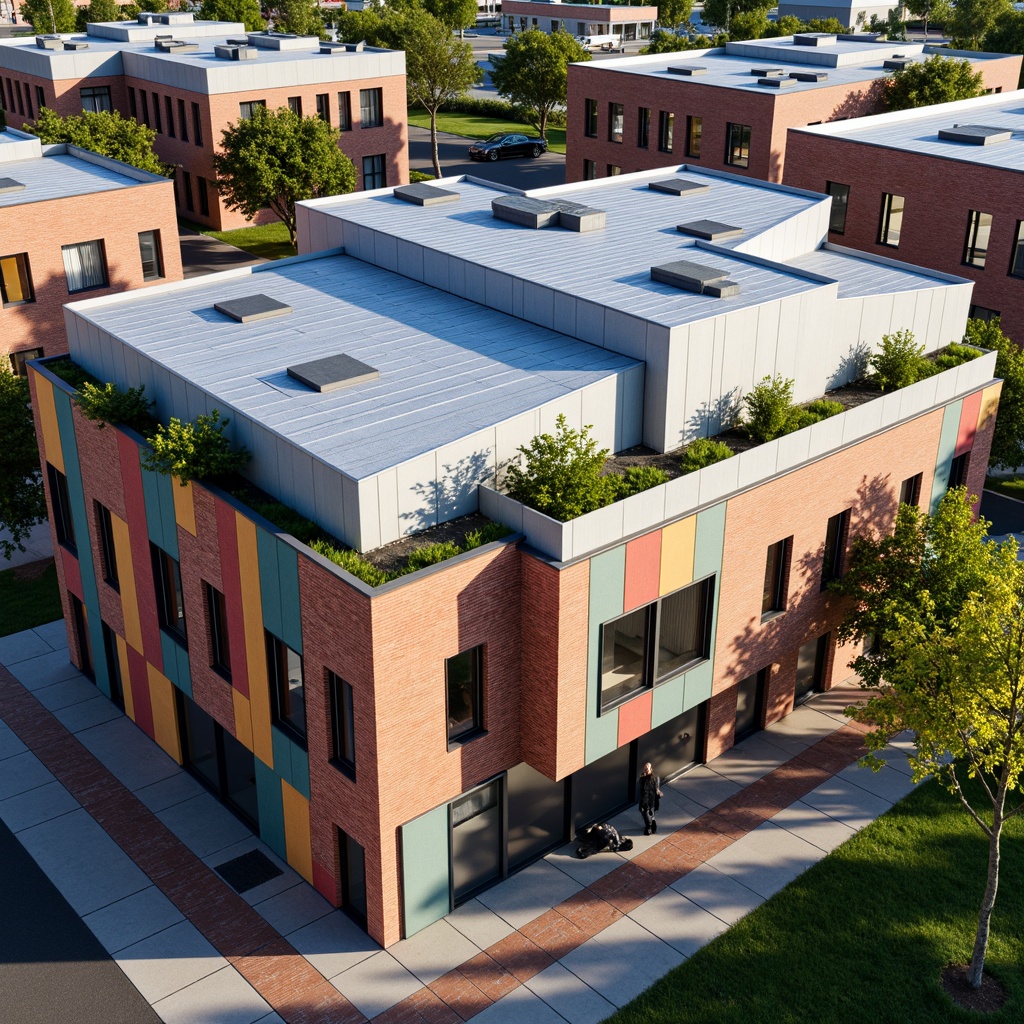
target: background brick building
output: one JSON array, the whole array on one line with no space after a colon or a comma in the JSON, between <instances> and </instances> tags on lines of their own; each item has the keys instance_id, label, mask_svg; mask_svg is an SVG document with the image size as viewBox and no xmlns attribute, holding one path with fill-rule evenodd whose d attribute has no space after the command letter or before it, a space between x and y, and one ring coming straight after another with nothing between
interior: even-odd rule
<instances>
[{"instance_id":1,"label":"background brick building","mask_svg":"<svg viewBox=\"0 0 1024 1024\"><path fill-rule=\"evenodd\" d=\"M248 33L240 23L194 21L192 13L140 14L137 22L90 24L86 35L0 40L0 75L3 79L8 122L17 127L32 121L44 104L63 116L89 110L116 110L157 130L154 148L161 160L179 168L174 187L179 214L215 229L240 227L247 223L240 213L227 211L214 188L213 155L226 128L249 114L253 105L288 106L305 116L318 115L342 131L340 146L355 164L357 188L382 187L408 181L407 120L404 53L271 33Z\"/></svg>"},{"instance_id":2,"label":"background brick building","mask_svg":"<svg viewBox=\"0 0 1024 1024\"><path fill-rule=\"evenodd\" d=\"M630 57L569 65L566 180L577 181L675 164L682 160L704 168L720 169L773 182L784 181L788 129L875 113L879 108L879 91L889 67L925 58L937 49L923 44L874 42L874 37L839 37L820 34L802 34L797 36L727 43L723 49ZM1016 89L1022 57L941 50L943 54L969 60L983 75L986 89L998 92Z\"/></svg>"},{"instance_id":3,"label":"background brick building","mask_svg":"<svg viewBox=\"0 0 1024 1024\"><path fill-rule=\"evenodd\" d=\"M828 197L683 167L518 197L464 177L369 199L355 195L300 204L300 259L67 307L71 357L100 379L145 386L160 419L218 408L230 413L232 434L253 452L246 478L358 551L433 532L477 511L509 528L509 535L373 588L261 517L238 496L199 482L185 487L143 468L139 435L82 420L67 385L41 361L31 374L72 656L167 751L199 776L329 900L348 909L384 945L411 934L631 800L638 762L653 760L667 777L712 757L847 674L851 653L834 642L842 610L827 587L856 533L889 530L900 496L932 506L953 482L981 487L999 390L993 353L563 524L494 489L505 460L560 415L616 452L643 443L656 454L729 426L738 397L772 370L795 377L797 399L808 400L857 376L857 360L889 331L907 326L931 352L962 335L972 284L827 245ZM214 309L258 294L279 303L277 317L244 323ZM695 291L681 278L688 270L722 286ZM340 386L316 391L310 361Z\"/></svg>"},{"instance_id":4,"label":"background brick building","mask_svg":"<svg viewBox=\"0 0 1024 1024\"><path fill-rule=\"evenodd\" d=\"M796 186L832 193L833 209L829 238L835 242L965 277L975 281L971 314L985 318L1000 314L1004 331L1024 345L1024 175L1024 90L877 116L790 131L785 181Z\"/></svg>"},{"instance_id":5,"label":"background brick building","mask_svg":"<svg viewBox=\"0 0 1024 1024\"><path fill-rule=\"evenodd\" d=\"M24 373L24 359L67 352L62 306L73 298L143 287L157 282L181 280L182 271L172 185L167 179L72 146L42 146L37 138L10 128L0 133L0 359L9 359L16 372Z\"/></svg>"}]
</instances>

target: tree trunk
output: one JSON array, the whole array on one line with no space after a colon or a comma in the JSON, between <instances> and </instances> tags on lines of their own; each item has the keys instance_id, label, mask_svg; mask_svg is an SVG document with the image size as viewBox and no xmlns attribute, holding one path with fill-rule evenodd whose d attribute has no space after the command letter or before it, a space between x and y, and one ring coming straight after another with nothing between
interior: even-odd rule
<instances>
[{"instance_id":1,"label":"tree trunk","mask_svg":"<svg viewBox=\"0 0 1024 1024\"><path fill-rule=\"evenodd\" d=\"M1000 809L996 808L990 840L987 883L980 912L977 932L969 970L968 980L971 987L980 990L989 934L991 917L997 895L1000 857L1000 839L1003 822Z\"/></svg>"},{"instance_id":2,"label":"tree trunk","mask_svg":"<svg viewBox=\"0 0 1024 1024\"><path fill-rule=\"evenodd\" d=\"M436 121L438 108L435 106L430 109L430 124L431 138L432 158L435 178L441 179L441 172L439 159Z\"/></svg>"},{"instance_id":3,"label":"tree trunk","mask_svg":"<svg viewBox=\"0 0 1024 1024\"><path fill-rule=\"evenodd\" d=\"M928 18L927 13L924 17L924 40L926 44L928 40Z\"/></svg>"},{"instance_id":4,"label":"tree trunk","mask_svg":"<svg viewBox=\"0 0 1024 1024\"><path fill-rule=\"evenodd\" d=\"M541 138L546 139L546 131L548 116L548 111L546 107L540 109L539 128L539 133Z\"/></svg>"}]
</instances>

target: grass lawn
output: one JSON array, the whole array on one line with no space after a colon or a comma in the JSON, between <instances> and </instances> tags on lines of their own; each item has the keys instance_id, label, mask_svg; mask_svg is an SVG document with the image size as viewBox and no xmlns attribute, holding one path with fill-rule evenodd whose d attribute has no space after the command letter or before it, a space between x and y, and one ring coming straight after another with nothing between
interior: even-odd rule
<instances>
[{"instance_id":1,"label":"grass lawn","mask_svg":"<svg viewBox=\"0 0 1024 1024\"><path fill-rule=\"evenodd\" d=\"M1005 478L1001 477L987 477L985 484L986 489L1020 500L1024 500L1024 477Z\"/></svg>"},{"instance_id":2,"label":"grass lawn","mask_svg":"<svg viewBox=\"0 0 1024 1024\"><path fill-rule=\"evenodd\" d=\"M296 249L289 241L287 228L281 221L259 226L252 226L226 231L214 231L184 219L179 220L182 225L219 240L250 253L255 256L273 260L296 255Z\"/></svg>"},{"instance_id":3,"label":"grass lawn","mask_svg":"<svg viewBox=\"0 0 1024 1024\"><path fill-rule=\"evenodd\" d=\"M55 567L52 561L43 574L35 579L18 578L19 569L10 569L0 572L0 636L5 636L59 619L63 616Z\"/></svg>"},{"instance_id":4,"label":"grass lawn","mask_svg":"<svg viewBox=\"0 0 1024 1024\"><path fill-rule=\"evenodd\" d=\"M1000 1012L983 1016L956 1008L940 988L940 973L947 964L970 959L986 876L987 840L959 804L935 783L925 783L872 824L609 1019L609 1024L955 1024L982 1020L996 1024L1024 1020L1024 821L1015 818L1003 832L1001 874L985 969L1002 983L1009 997Z\"/></svg>"},{"instance_id":5,"label":"grass lawn","mask_svg":"<svg viewBox=\"0 0 1024 1024\"><path fill-rule=\"evenodd\" d=\"M531 126L512 121L486 117L478 114L446 112L442 109L438 115L437 124L438 130L472 139L484 139L497 132L515 132L524 133L532 136L536 135L536 130ZM547 136L550 151L565 155L565 128L548 127ZM409 124L429 129L430 125L429 114L423 111L409 111Z\"/></svg>"}]
</instances>

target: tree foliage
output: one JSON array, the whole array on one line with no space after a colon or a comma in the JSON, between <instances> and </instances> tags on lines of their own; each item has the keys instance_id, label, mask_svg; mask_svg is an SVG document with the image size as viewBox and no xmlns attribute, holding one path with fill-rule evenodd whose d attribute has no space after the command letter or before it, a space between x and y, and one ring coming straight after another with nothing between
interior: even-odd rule
<instances>
[{"instance_id":1,"label":"tree foliage","mask_svg":"<svg viewBox=\"0 0 1024 1024\"><path fill-rule=\"evenodd\" d=\"M945 24L952 14L952 6L949 0L903 0L903 4L911 14L923 20L926 40L929 22Z\"/></svg>"},{"instance_id":2,"label":"tree foliage","mask_svg":"<svg viewBox=\"0 0 1024 1024\"><path fill-rule=\"evenodd\" d=\"M77 9L71 0L24 0L19 7L19 13L22 20L31 23L36 32L48 34L59 33L71 33L76 30L77 20Z\"/></svg>"},{"instance_id":3,"label":"tree foliage","mask_svg":"<svg viewBox=\"0 0 1024 1024\"><path fill-rule=\"evenodd\" d=\"M952 36L954 46L963 49L978 49L983 39L1001 17L1012 10L1011 0L957 0L951 16L947 21L946 28Z\"/></svg>"},{"instance_id":4,"label":"tree foliage","mask_svg":"<svg viewBox=\"0 0 1024 1024\"><path fill-rule=\"evenodd\" d=\"M121 7L116 0L91 0L87 7L78 8L76 28L81 32L86 31L86 26L90 23L114 22L126 19Z\"/></svg>"},{"instance_id":5,"label":"tree foliage","mask_svg":"<svg viewBox=\"0 0 1024 1024\"><path fill-rule=\"evenodd\" d=\"M984 36L982 47L986 52L995 53L1020 54L1024 53L1024 11L1011 10L1000 14L991 28ZM1024 87L1024 65L1022 67L1017 87Z\"/></svg>"},{"instance_id":6,"label":"tree foliage","mask_svg":"<svg viewBox=\"0 0 1024 1024\"><path fill-rule=\"evenodd\" d=\"M441 177L437 139L437 113L446 102L461 95L483 78L470 45L455 38L450 27L429 14L420 11L413 19L406 55L406 78L409 97L430 113L431 147L435 177Z\"/></svg>"},{"instance_id":7,"label":"tree foliage","mask_svg":"<svg viewBox=\"0 0 1024 1024\"><path fill-rule=\"evenodd\" d=\"M176 477L183 487L191 480L218 477L237 471L249 460L250 454L244 446L234 450L224 432L230 420L226 418L221 419L219 410L214 409L210 415L201 414L189 423L172 416L167 426L160 424L148 438L151 447L143 452L143 464L148 470Z\"/></svg>"},{"instance_id":8,"label":"tree foliage","mask_svg":"<svg viewBox=\"0 0 1024 1024\"><path fill-rule=\"evenodd\" d=\"M762 10L766 12L776 5L774 0L705 0L703 15L703 20L706 25L716 27L726 32L731 32L733 20L737 14Z\"/></svg>"},{"instance_id":9,"label":"tree foliage","mask_svg":"<svg viewBox=\"0 0 1024 1024\"><path fill-rule=\"evenodd\" d=\"M35 430L29 402L30 394L27 381L13 374L7 366L0 364L0 438L4 439L0 447L0 527L8 532L10 539L0 535L0 554L9 559L16 550L25 550L21 542L47 514Z\"/></svg>"},{"instance_id":10,"label":"tree foliage","mask_svg":"<svg viewBox=\"0 0 1024 1024\"><path fill-rule=\"evenodd\" d=\"M654 0L658 11L658 25L673 28L689 22L693 7L693 0Z\"/></svg>"},{"instance_id":11,"label":"tree foliage","mask_svg":"<svg viewBox=\"0 0 1024 1024\"><path fill-rule=\"evenodd\" d=\"M198 16L200 20L221 21L239 23L243 23L247 31L261 31L266 28L266 22L262 14L259 0L202 0Z\"/></svg>"},{"instance_id":12,"label":"tree foliage","mask_svg":"<svg viewBox=\"0 0 1024 1024\"><path fill-rule=\"evenodd\" d=\"M1002 332L998 318L990 321L969 319L964 339L966 343L997 352L995 376L1003 380L989 461L991 467L1011 469L1024 465L1024 351Z\"/></svg>"},{"instance_id":13,"label":"tree foliage","mask_svg":"<svg viewBox=\"0 0 1024 1024\"><path fill-rule=\"evenodd\" d=\"M218 177L217 186L229 209L238 210L251 221L263 207L270 207L288 228L290 241L295 243L295 203L300 200L351 192L357 182L353 163L338 149L339 131L318 117L301 117L285 107L272 111L256 106L251 117L232 124L222 133L222 151L213 157Z\"/></svg>"},{"instance_id":14,"label":"tree foliage","mask_svg":"<svg viewBox=\"0 0 1024 1024\"><path fill-rule=\"evenodd\" d=\"M529 444L518 449L523 457L521 465L513 461L507 468L505 479L507 491L511 497L554 518L567 521L608 504L611 499L609 477L601 477L601 470L609 453L607 449L599 449L596 440L589 436L590 425L578 431L567 426L566 416L559 414L555 434L546 433L536 436Z\"/></svg>"},{"instance_id":15,"label":"tree foliage","mask_svg":"<svg viewBox=\"0 0 1024 1024\"><path fill-rule=\"evenodd\" d=\"M882 102L885 110L892 111L927 106L980 96L984 93L983 74L973 70L970 62L935 54L922 62L913 62L898 70L892 72L885 84Z\"/></svg>"},{"instance_id":16,"label":"tree foliage","mask_svg":"<svg viewBox=\"0 0 1024 1024\"><path fill-rule=\"evenodd\" d=\"M696 49L709 48L713 44L707 37L701 36L692 40L667 31L657 31L652 34L646 47L641 49L640 54L653 54L679 52Z\"/></svg>"},{"instance_id":17,"label":"tree foliage","mask_svg":"<svg viewBox=\"0 0 1024 1024\"><path fill-rule=\"evenodd\" d=\"M25 130L37 134L43 144L71 144L126 163L145 171L171 177L174 172L159 160L153 150L152 144L156 134L155 130L131 118L125 119L117 112L90 112L62 117L52 110L45 107L40 109L34 125L26 125Z\"/></svg>"},{"instance_id":18,"label":"tree foliage","mask_svg":"<svg viewBox=\"0 0 1024 1024\"><path fill-rule=\"evenodd\" d=\"M759 442L768 442L786 433L793 413L793 396L794 380L775 375L765 377L742 398L747 412L746 428L750 436Z\"/></svg>"},{"instance_id":19,"label":"tree foliage","mask_svg":"<svg viewBox=\"0 0 1024 1024\"><path fill-rule=\"evenodd\" d=\"M86 380L79 389L76 402L85 418L98 422L99 430L109 423L114 424L123 423L141 432L149 424L152 402L144 397L145 385L122 389L111 381L99 386Z\"/></svg>"},{"instance_id":20,"label":"tree foliage","mask_svg":"<svg viewBox=\"0 0 1024 1024\"><path fill-rule=\"evenodd\" d=\"M900 506L894 536L855 541L851 571L833 587L850 598L850 609L838 635L845 641L875 638L873 649L853 662L866 687L878 690L863 707L848 709L848 714L875 727L865 740L870 752L866 762L877 768L884 761L876 755L894 735L908 729L914 732L916 749L910 760L915 782L933 774L959 801L989 841L987 881L980 911L969 973L971 986L980 988L998 882L1001 832L1006 820L1024 811L1021 782L1024 765L1024 566L1017 558L1017 543L1011 539L999 545L985 541L988 523L974 520L966 492L961 487L947 492L933 517L906 505ZM979 780L982 796L973 802L962 784L965 777Z\"/></svg>"},{"instance_id":21,"label":"tree foliage","mask_svg":"<svg viewBox=\"0 0 1024 1024\"><path fill-rule=\"evenodd\" d=\"M263 5L263 14L272 25L274 31L307 36L318 36L323 30L323 22L315 0L267 0Z\"/></svg>"},{"instance_id":22,"label":"tree foliage","mask_svg":"<svg viewBox=\"0 0 1024 1024\"><path fill-rule=\"evenodd\" d=\"M476 0L423 0L423 8L436 19L451 29L461 30L471 26L475 25L478 10Z\"/></svg>"},{"instance_id":23,"label":"tree foliage","mask_svg":"<svg viewBox=\"0 0 1024 1024\"><path fill-rule=\"evenodd\" d=\"M530 122L545 139L548 119L553 109L566 103L567 67L569 63L590 61L590 53L568 33L561 31L548 34L535 29L515 34L508 40L504 54L493 61L492 81L499 94L530 112Z\"/></svg>"}]
</instances>

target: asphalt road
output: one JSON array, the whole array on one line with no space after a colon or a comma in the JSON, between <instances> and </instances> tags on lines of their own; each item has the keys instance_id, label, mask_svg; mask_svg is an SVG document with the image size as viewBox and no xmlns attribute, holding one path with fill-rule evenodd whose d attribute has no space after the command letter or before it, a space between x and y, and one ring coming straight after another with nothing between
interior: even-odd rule
<instances>
[{"instance_id":1,"label":"asphalt road","mask_svg":"<svg viewBox=\"0 0 1024 1024\"><path fill-rule=\"evenodd\" d=\"M468 149L473 140L438 132L440 164L443 176L470 174L480 178L526 190L564 184L565 180L565 157L560 154L547 153L538 158L526 157L495 161L473 161L468 156ZM410 169L433 173L429 129L409 126Z\"/></svg>"},{"instance_id":2,"label":"asphalt road","mask_svg":"<svg viewBox=\"0 0 1024 1024\"><path fill-rule=\"evenodd\" d=\"M0 1019L15 1024L53 1024L60 1021L76 1024L160 1024L160 1019L6 826L0 821L0 945Z\"/></svg>"}]
</instances>

